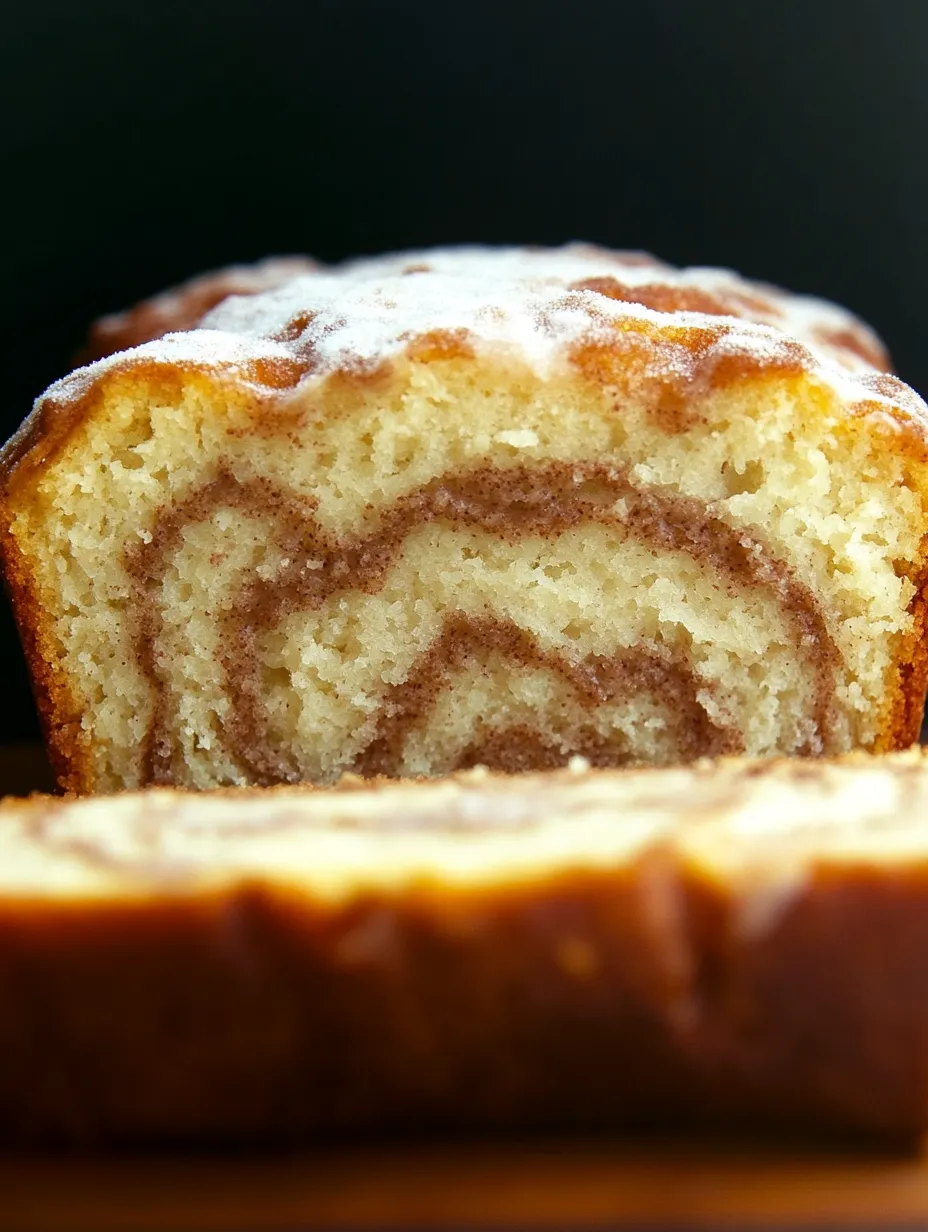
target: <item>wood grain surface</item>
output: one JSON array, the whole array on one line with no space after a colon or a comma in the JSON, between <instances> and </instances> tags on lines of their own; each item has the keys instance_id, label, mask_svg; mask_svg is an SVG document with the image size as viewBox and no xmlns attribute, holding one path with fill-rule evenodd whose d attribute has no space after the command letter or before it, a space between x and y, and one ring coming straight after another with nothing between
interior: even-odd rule
<instances>
[{"instance_id":1,"label":"wood grain surface","mask_svg":"<svg viewBox=\"0 0 928 1232\"><path fill-rule=\"evenodd\" d=\"M15 1155L0 1158L0 1232L246 1232L458 1230L556 1229L565 1232L610 1228L719 1229L928 1227L928 1151L889 1153L694 1141L656 1142L567 1138L534 1142L489 1141L417 1145L393 1145L260 1156L135 1156ZM29 746L0 749L0 794L23 794L52 787L42 752Z\"/></svg>"}]
</instances>

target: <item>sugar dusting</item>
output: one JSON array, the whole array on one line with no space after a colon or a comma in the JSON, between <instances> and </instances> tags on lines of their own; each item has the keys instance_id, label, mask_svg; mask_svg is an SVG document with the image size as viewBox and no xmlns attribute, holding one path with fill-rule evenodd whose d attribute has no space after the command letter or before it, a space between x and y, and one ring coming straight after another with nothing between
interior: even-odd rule
<instances>
[{"instance_id":1,"label":"sugar dusting","mask_svg":"<svg viewBox=\"0 0 928 1232\"><path fill-rule=\"evenodd\" d=\"M143 361L170 365L202 367L220 371L227 370L241 380L249 366L260 360L292 361L292 352L285 345L270 338L251 337L209 328L198 328L187 332L171 334L152 342L103 358L75 371L53 384L37 402L37 406L47 401L61 404L80 400L104 373Z\"/></svg>"},{"instance_id":2,"label":"sugar dusting","mask_svg":"<svg viewBox=\"0 0 928 1232\"><path fill-rule=\"evenodd\" d=\"M270 258L247 265L230 266L220 270L207 272L134 305L127 310L107 315L94 322L81 358L82 365L161 337L169 333L188 330L196 327L208 311L231 295L253 295L267 291L300 274L320 269L319 263L307 257L291 256Z\"/></svg>"},{"instance_id":3,"label":"sugar dusting","mask_svg":"<svg viewBox=\"0 0 928 1232\"><path fill-rule=\"evenodd\" d=\"M699 365L738 355L775 364L789 358L833 388L847 404L902 409L909 418L928 419L924 402L902 382L881 371L874 358L883 354L879 339L856 317L836 305L747 281L727 270L703 268L676 270L644 254L613 252L587 245L575 244L551 250L470 248L440 249L361 259L299 275L261 294L230 296L206 315L198 328L164 337L99 361L53 385L44 397L60 402L79 398L105 371L143 361L235 371L248 381L247 365L264 360L306 360L306 381L334 371L374 365L401 352L417 336L438 331L463 331L479 354L513 358L545 377L567 365L572 346L619 339L623 324L645 322L653 350L652 374L686 378L694 372L695 358L678 331L700 329L708 340ZM712 298L714 311L666 311L576 286L586 280L618 279L624 288L662 289Z\"/></svg>"}]
</instances>

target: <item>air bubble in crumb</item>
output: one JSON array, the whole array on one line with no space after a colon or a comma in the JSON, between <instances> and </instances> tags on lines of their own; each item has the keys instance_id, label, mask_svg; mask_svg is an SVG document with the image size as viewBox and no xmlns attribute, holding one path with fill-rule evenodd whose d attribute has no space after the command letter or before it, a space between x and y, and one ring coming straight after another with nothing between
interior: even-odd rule
<instances>
[{"instance_id":1,"label":"air bubble in crumb","mask_svg":"<svg viewBox=\"0 0 928 1232\"><path fill-rule=\"evenodd\" d=\"M538 433L532 429L513 429L497 432L493 438L495 442L507 444L516 448L525 448L537 446L539 442Z\"/></svg>"},{"instance_id":2,"label":"air bubble in crumb","mask_svg":"<svg viewBox=\"0 0 928 1232\"><path fill-rule=\"evenodd\" d=\"M590 770L590 762L584 757L580 755L573 755L568 762L568 770L572 773L578 774L586 772Z\"/></svg>"}]
</instances>

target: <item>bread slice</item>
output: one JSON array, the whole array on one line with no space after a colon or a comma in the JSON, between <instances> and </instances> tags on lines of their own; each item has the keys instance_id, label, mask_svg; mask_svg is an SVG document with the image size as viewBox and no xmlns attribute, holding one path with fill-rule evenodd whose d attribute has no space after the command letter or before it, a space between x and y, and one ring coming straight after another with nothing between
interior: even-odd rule
<instances>
[{"instance_id":1,"label":"bread slice","mask_svg":"<svg viewBox=\"0 0 928 1232\"><path fill-rule=\"evenodd\" d=\"M336 780L343 772L420 776L483 763L502 770L552 767L579 753L598 765L677 762L705 754L837 754L854 747L885 751L915 739L926 687L923 593L928 496L926 406L884 369L887 357L872 333L843 311L709 270L677 271L640 255L574 247L552 251L449 251L380 259L296 277L271 292L227 298L195 328L105 359L52 386L2 456L2 553L54 759L64 786L84 792L159 783L194 786Z\"/></svg>"},{"instance_id":2,"label":"bread slice","mask_svg":"<svg viewBox=\"0 0 928 1232\"><path fill-rule=\"evenodd\" d=\"M189 793L158 789L106 798L9 800L0 809L0 1135L7 1139L255 1143L343 1131L717 1125L911 1135L928 1123L928 764L915 752L836 763L751 761L615 772L572 769L509 777L471 771L449 779Z\"/></svg>"}]
</instances>

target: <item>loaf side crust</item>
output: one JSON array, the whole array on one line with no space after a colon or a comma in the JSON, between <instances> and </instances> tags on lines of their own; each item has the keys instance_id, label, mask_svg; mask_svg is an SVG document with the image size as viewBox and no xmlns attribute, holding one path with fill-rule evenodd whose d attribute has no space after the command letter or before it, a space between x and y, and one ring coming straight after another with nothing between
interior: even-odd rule
<instances>
[{"instance_id":1,"label":"loaf side crust","mask_svg":"<svg viewBox=\"0 0 928 1232\"><path fill-rule=\"evenodd\" d=\"M347 782L338 788L231 789L202 795L156 790L108 799L7 801L0 808L0 1124L5 1141L254 1145L363 1131L725 1127L914 1136L928 1117L928 837L928 769L921 753L827 763L729 761L668 770L556 772L509 777L472 773L419 783Z\"/></svg>"}]
</instances>

